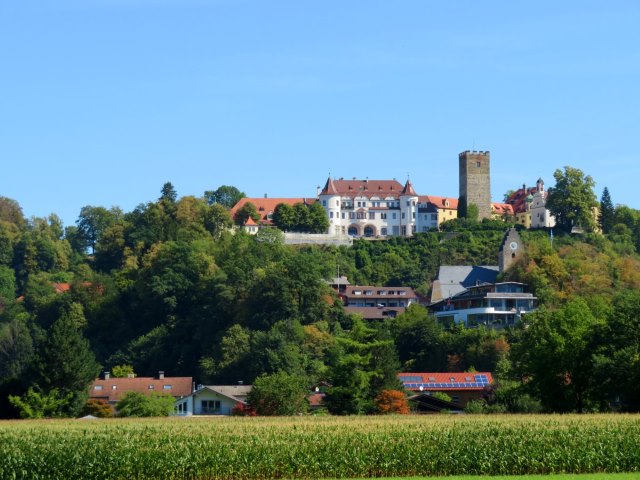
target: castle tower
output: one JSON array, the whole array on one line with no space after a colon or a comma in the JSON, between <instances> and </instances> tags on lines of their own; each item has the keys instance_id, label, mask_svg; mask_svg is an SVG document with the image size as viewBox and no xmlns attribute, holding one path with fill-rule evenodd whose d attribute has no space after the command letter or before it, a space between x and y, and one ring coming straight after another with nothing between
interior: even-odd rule
<instances>
[{"instance_id":1,"label":"castle tower","mask_svg":"<svg viewBox=\"0 0 640 480\"><path fill-rule=\"evenodd\" d=\"M343 228L341 220L341 198L332 178L329 177L324 187L319 193L318 198L327 213L330 225L328 233L338 235L342 233Z\"/></svg>"},{"instance_id":2,"label":"castle tower","mask_svg":"<svg viewBox=\"0 0 640 480\"><path fill-rule=\"evenodd\" d=\"M417 206L419 198L418 195L408 179L401 193L400 198L401 220L401 235L406 236L411 236L416 232L418 207Z\"/></svg>"},{"instance_id":3,"label":"castle tower","mask_svg":"<svg viewBox=\"0 0 640 480\"><path fill-rule=\"evenodd\" d=\"M459 197L465 201L467 206L474 204L478 209L478 219L491 218L492 214L491 209L490 174L490 151L466 151L459 154Z\"/></svg>"}]
</instances>

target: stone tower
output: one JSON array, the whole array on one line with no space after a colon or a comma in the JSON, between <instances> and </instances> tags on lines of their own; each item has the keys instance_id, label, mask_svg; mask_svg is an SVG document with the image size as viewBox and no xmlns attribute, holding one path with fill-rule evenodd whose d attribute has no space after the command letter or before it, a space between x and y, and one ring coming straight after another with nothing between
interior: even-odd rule
<instances>
[{"instance_id":1,"label":"stone tower","mask_svg":"<svg viewBox=\"0 0 640 480\"><path fill-rule=\"evenodd\" d=\"M490 180L490 151L466 151L459 154L459 194L460 198L465 200L467 206L474 204L478 207L478 219L491 218L492 214L491 203Z\"/></svg>"},{"instance_id":2,"label":"stone tower","mask_svg":"<svg viewBox=\"0 0 640 480\"><path fill-rule=\"evenodd\" d=\"M501 273L509 269L523 254L523 248L521 239L516 229L511 227L505 234L499 250L499 272Z\"/></svg>"}]
</instances>

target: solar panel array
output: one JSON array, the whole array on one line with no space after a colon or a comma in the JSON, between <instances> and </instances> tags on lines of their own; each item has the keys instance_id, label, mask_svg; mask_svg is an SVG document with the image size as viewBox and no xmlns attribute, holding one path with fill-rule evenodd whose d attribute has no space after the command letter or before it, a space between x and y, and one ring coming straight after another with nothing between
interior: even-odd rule
<instances>
[{"instance_id":1,"label":"solar panel array","mask_svg":"<svg viewBox=\"0 0 640 480\"><path fill-rule=\"evenodd\" d=\"M453 381L444 383L428 382L423 382L423 378L420 376L401 376L399 377L406 388L413 389L418 389L421 387L426 390L430 389L449 388L482 388L489 385L489 381L487 375L481 374L473 375L473 381L457 382ZM468 379L471 380L471 376L469 376Z\"/></svg>"}]
</instances>

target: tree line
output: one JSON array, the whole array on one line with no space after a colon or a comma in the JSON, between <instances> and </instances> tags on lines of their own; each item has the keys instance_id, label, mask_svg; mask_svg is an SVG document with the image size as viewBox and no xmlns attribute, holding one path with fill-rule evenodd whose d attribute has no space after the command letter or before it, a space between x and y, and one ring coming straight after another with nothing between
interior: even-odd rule
<instances>
[{"instance_id":1,"label":"tree line","mask_svg":"<svg viewBox=\"0 0 640 480\"><path fill-rule=\"evenodd\" d=\"M202 197L179 196L168 182L157 198L126 212L116 207L84 206L75 225L65 227L56 215L26 219L16 201L0 197L0 416L15 417L25 408L46 408L49 415L76 415L83 410L89 383L102 371L126 364L143 376L162 370L171 376L193 376L202 384L251 383L265 375L285 374L307 387L328 384L326 401L331 413L371 413L381 392L400 388L395 376L398 371L495 371L499 387L488 395L482 408L513 411L576 411L616 409L639 410L637 331L640 314L639 212L628 207L600 208L604 235L586 233L578 237L558 232L552 245L547 231L521 231L526 250L524 257L504 278L528 283L543 307L525 319L527 324L503 331L442 327L422 306L411 306L404 315L378 323L347 314L326 281L340 272L357 285L412 286L426 297L440 265L495 264L503 232L508 226L504 222L457 220L443 226L443 231L381 241L355 240L353 247L285 246L274 228L264 228L255 236L231 228L230 207L238 201L231 186L205 193Z\"/></svg>"}]
</instances>

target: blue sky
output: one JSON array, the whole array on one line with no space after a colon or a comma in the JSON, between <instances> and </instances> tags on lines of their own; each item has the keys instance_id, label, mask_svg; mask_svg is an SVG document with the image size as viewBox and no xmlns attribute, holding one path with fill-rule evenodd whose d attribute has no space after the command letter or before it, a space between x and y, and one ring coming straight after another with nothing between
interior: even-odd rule
<instances>
[{"instance_id":1,"label":"blue sky","mask_svg":"<svg viewBox=\"0 0 640 480\"><path fill-rule=\"evenodd\" d=\"M569 164L594 177L598 198L607 185L614 201L640 209L636 183L640 177L640 28L640 3L633 1L448 2L351 0L318 2L247 0L4 0L0 6L0 195L17 199L27 216L58 213L67 225L74 222L82 205L118 205L127 211L158 196L163 182L171 180L180 195L199 195L222 184L236 185L250 196L312 196L328 176L411 179L418 193L458 197L457 156L467 148L492 151L492 197L498 201L508 189L534 184L541 175L551 187L553 170Z\"/></svg>"}]
</instances>

